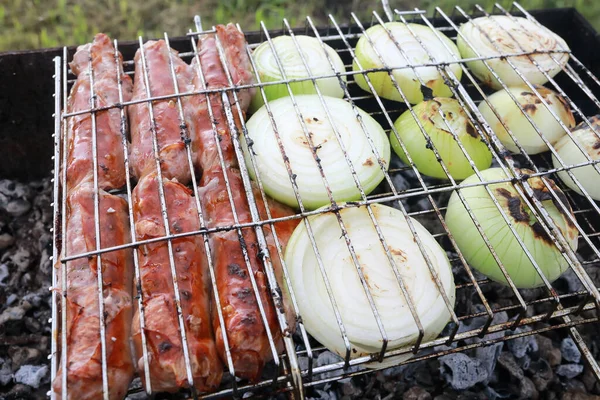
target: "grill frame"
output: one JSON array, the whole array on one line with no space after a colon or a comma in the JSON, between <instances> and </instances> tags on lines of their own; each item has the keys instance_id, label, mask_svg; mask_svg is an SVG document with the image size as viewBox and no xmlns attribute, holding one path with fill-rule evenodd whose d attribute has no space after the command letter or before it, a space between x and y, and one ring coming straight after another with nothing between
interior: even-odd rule
<instances>
[{"instance_id":1,"label":"grill frame","mask_svg":"<svg viewBox=\"0 0 600 400\"><path fill-rule=\"evenodd\" d=\"M519 337L551 329L557 329L561 327L568 328L573 338L596 375L600 380L600 370L587 347L581 338L575 326L579 324L597 322L599 317L591 317L580 320L572 321L571 316L583 311L588 311L598 307L600 300L600 296L598 290L594 285L590 286L590 279L585 272L579 261L574 253L570 252L569 257L571 262L579 272L584 282L588 280L587 291L585 294L584 300L580 300L576 306L562 308L560 301L561 298L557 293L552 291L552 286L548 288L550 293L549 297L545 300L540 301L554 301L554 306L544 315L536 315L533 317L526 317L525 314L527 307L532 302L526 302L514 287L512 288L518 303L513 305L509 309L518 308L522 309L515 320L501 324L492 325L494 313L500 310L492 310L487 300L480 287L480 283L470 274L472 285L478 293L486 309L488 319L483 327L466 332L458 333L459 325L459 321L463 321L477 316L475 315L464 316L460 318L455 314L454 310L450 308L451 314L455 323L455 327L450 334L444 337L425 343L421 346L420 340L422 337L422 328L419 341L415 346L414 353L422 349L458 341L466 338L479 336L482 337L486 334L514 329L518 326L528 325L534 322L556 318L560 318L563 322L548 328L522 332L512 335L507 338L489 340L473 345L463 346L459 348L433 354L421 356L402 363L413 362L457 351L462 351L471 348L493 343L496 341ZM347 355L346 360L341 362L313 368L310 361L307 369L301 369L298 363L297 356L306 354L309 358L322 349L316 348L311 348L304 327L300 323L300 328L304 343L307 347L306 353L294 351L294 344L289 334L286 339L287 356L282 356L281 368L290 370L281 374L274 374L272 379L267 379L256 385L249 385L242 387L237 387L234 379L232 388L207 396L207 398L214 398L227 395L269 386L282 386L278 390L293 390L298 397L302 398L302 391L298 389L302 386L301 381L305 387L313 386L324 382L369 372L362 371L346 373L336 377L324 379L312 379L325 372L329 372L341 369L345 367L358 365L378 358L377 356L371 357L364 357L354 360L349 360ZM85 113L86 111L71 114L61 113L61 107L66 110L67 89L70 82L67 75L68 69L66 65L68 58L67 49L64 49L63 56L55 59L55 83L56 95L55 99L56 103L55 135L55 179L54 183L55 199L55 215L57 223L55 229L55 233L54 260L58 257L56 244L62 243L63 250L65 244L59 236L60 232L64 232L65 224L65 209L66 203L65 199L66 191L60 189L59 180L66 183L66 171L59 175L59 161L62 155L63 166L66 161L66 152L61 152L60 140L61 122L65 119L78 114ZM385 197L364 198L362 202L357 203L366 205L394 200L398 202L399 206L405 215L417 215L421 212L415 213L408 213L404 207L402 200L412 197L428 196L433 206L432 209L426 211L435 213L442 222L440 209L445 207L439 207L431 196L443 192L447 192L463 186L460 186L450 179L451 185L442 185L438 188L429 186L423 179L419 179L422 188L415 191L406 191L399 193L395 188L390 177L388 177L391 184L392 195ZM256 204L251 191L247 190L249 186L249 177L241 152L237 135L233 135L236 149L236 153L240 161L240 166L250 206L253 211L253 222L245 224L237 224L226 229L237 229L241 236L241 229L254 229L259 237L259 244L265 251L264 262L265 260L267 274L271 287L277 288L277 284L272 269L272 264L269 268L268 250L263 242L261 244L261 235L264 242L262 230L263 225L270 224L273 230L273 223L282 219L257 220ZM528 194L525 198L530 199L533 204L529 204L533 210L537 211L539 219L547 223L546 229L553 228L553 232L557 231L552 222L541 205L532 194L532 190L526 182L521 181L522 187L518 185L520 195ZM57 306L58 294L53 290L53 325L52 329L53 333L52 348L52 378L56 375L57 368L58 342L58 311ZM134 243L116 247L94 251L87 253L64 257L62 261L65 262L78 258L90 256L96 256L100 257L103 253L121 248L128 248L138 246L142 244L161 240L165 240L165 238L156 239L148 241L135 241L135 233L132 228L132 239ZM352 25L348 27L348 34L344 34L341 26L332 17L330 20L337 35L328 35L323 39L326 43L340 37L346 46L352 47L347 40L356 39L356 33L351 33ZM202 229L199 231L176 235L167 235L166 239L169 244L174 238L196 234L204 235L207 254L211 254L207 242L207 236L216 230ZM417 18L422 17L424 22L428 21L421 11L415 12L398 12L394 10L393 14L389 14L390 10L386 10L386 15L393 15L405 23L407 16ZM227 95L223 94L222 99L227 115L231 131L236 133L237 129L233 121L232 110ZM462 83L458 88L460 96L456 96L463 101L472 101L471 108L473 112L477 109L474 102ZM197 35L211 31L203 31L199 25L199 19L196 19L196 32L190 31L191 46L197 56L194 39ZM96 220L98 220L98 214L97 159L94 164L94 177L96 193L95 200L95 212ZM387 102L383 101L376 96L363 96L367 98L374 97L382 109L382 112L389 121L393 121L389 115L385 105ZM388 357L409 352L406 350L387 352L384 345L378 357L385 355ZM187 95L193 95L190 93L179 93L176 87L176 93L172 96L167 97L177 99L180 115L181 117L181 97ZM321 29L317 29L310 18L307 18L307 32L312 32L317 35ZM353 13L352 16L355 24L354 29L359 29L359 32L364 34L364 26ZM301 32L301 30L291 28L284 19L284 28L281 29L289 34ZM66 315L64 306L65 302L61 302L62 307L61 318L62 316L61 325L66 327ZM316 212L302 212L292 218L301 218L305 221L307 216L315 214ZM513 167L512 158L505 154L501 157L507 164L507 168ZM285 331L287 323L282 313L278 313L281 328ZM137 255L135 251L134 252L136 258L135 263L136 280L139 284L139 267L137 263ZM129 202L131 203L131 184L129 178L126 189ZM270 33L262 23L262 29L261 33L270 41ZM103 383L107 389L106 374L106 366L103 362ZM441 14L442 18L451 23L452 19L438 9L436 12ZM215 90L208 90L194 93L196 95L205 95L216 92ZM60 283L64 291L66 285L66 275L62 275ZM198 202L197 190L194 186L199 216L201 219L201 208ZM53 288L58 286L59 276L53 276ZM375 23L381 23L383 21L376 12L374 15ZM62 348L66 348L66 335L61 335ZM596 212L600 215L600 211L592 200L588 200ZM67 125L62 123L62 139L66 139L65 130ZM235 100L236 95L234 88L230 88L224 92L231 93ZM593 73L581 63L578 64L585 69L584 71L594 77ZM532 175L544 176L548 175L552 172L544 171ZM132 104L134 102L122 103L116 106L120 107L123 116L123 109L126 104ZM590 296L595 298L596 306L587 301ZM228 365L230 372L234 369L229 355ZM94 109L92 103L92 115L94 115L103 108ZM100 239L97 228L97 247L101 247ZM147 99L138 102L146 102L151 110L151 100ZM503 148L496 139L494 143L495 148ZM186 363L190 379L189 358L186 357ZM554 238L564 245L566 243L564 238ZM102 335L103 353L105 353L105 338ZM133 227L133 218L130 205L130 222ZM144 361L147 366L147 352L144 350ZM160 196L163 203L163 211L166 211L164 200L164 196ZM439 68L445 68L443 64L431 64ZM63 377L63 387L66 387L66 373ZM61 356L66 363L66 352L62 352ZM212 273L213 288L216 289L214 277L214 273ZM100 290L102 286L101 275L98 281ZM588 241L588 245L592 243L587 235L583 235ZM157 153L156 144L156 136L154 135L155 153ZM347 77L355 74L347 71L345 74ZM188 145L188 160L191 166L190 154ZM118 49L118 44L115 39L114 43L117 53ZM469 270L466 262L461 259L463 265ZM463 73L467 71L462 61ZM140 36L139 41L140 48L143 42ZM159 98L153 98L153 100L168 98L164 96ZM476 126L478 130L480 125L486 126L480 122ZM174 276L173 262L171 260L171 267ZM185 57L191 54L182 53L181 56ZM538 96L539 94L532 86L531 88ZM125 132L126 127L122 124L122 131ZM595 83L600 87L600 83L595 79ZM172 61L171 64L172 74L174 74ZM127 153L126 155L126 167L128 164ZM165 39L168 43L168 37L165 33ZM280 257L281 253L280 245L278 251ZM597 249L595 249L596 255L600 255ZM181 314L179 311L180 323L181 327ZM485 10L478 9L479 12L485 12ZM224 54L221 47L219 53ZM184 337L185 331L180 329ZM457 7L458 12L461 13L461 9ZM327 33L332 28L327 27ZM67 148L64 142L62 148ZM277 295L277 290L271 291ZM66 398L66 393L63 393L63 398ZM272 346L274 346L272 339L270 339ZM391 70L391 68L386 68L385 71ZM138 299L140 306L142 300ZM494 155L499 158L499 153ZM200 226L205 226L202 221ZM105 398L107 398L108 393L105 393ZM468 17L465 13L462 17ZM252 46L248 46L248 52ZM578 58L574 62L579 63ZM235 89L245 88L241 86ZM311 225L306 222L308 228ZM103 296L99 294L99 300ZM218 296L214 297L218 302ZM515 5L517 9L521 6ZM62 193L62 200L59 199ZM228 77L230 82L232 77ZM413 163L411 168L415 168ZM399 170L399 174L404 170ZM63 208L59 210L59 205ZM583 227L579 229L583 232ZM264 312L262 312L263 318L264 320ZM191 394L196 397L196 393ZM60 214L64 217L59 218ZM274 299L276 302L281 300ZM481 116L476 118L480 120ZM105 354L103 354L103 358L105 359ZM93 80L93 73L91 73L92 78ZM465 285L460 288L469 286ZM485 89L482 93L486 93ZM348 92L348 96L352 97ZM127 149L125 146L125 154ZM334 208L333 212L337 212ZM431 263L427 262L431 267ZM433 20L436 20L435 15ZM62 93L59 89L62 88ZM588 91L593 94L593 91ZM488 132L490 127L487 127ZM263 196L265 191L262 191ZM518 10L522 12L525 10ZM366 70L370 72L373 70ZM245 131L245 124L243 129ZM210 256L209 263L211 263ZM576 74L575 70L572 71ZM176 290L176 296L178 295Z\"/></svg>"}]
</instances>

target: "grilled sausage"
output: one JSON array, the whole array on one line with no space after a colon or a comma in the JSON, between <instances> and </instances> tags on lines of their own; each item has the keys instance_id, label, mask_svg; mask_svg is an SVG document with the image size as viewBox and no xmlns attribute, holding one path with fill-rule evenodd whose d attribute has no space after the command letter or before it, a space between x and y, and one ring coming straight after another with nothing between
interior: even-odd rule
<instances>
[{"instance_id":1,"label":"grilled sausage","mask_svg":"<svg viewBox=\"0 0 600 400\"><path fill-rule=\"evenodd\" d=\"M95 108L111 106L119 102L117 70L122 84L123 101L130 101L132 94L132 83L130 77L123 73L121 55L115 60L115 50L109 38L104 34L96 34L93 43L78 47L70 66L77 79L68 98L66 113L90 110L91 84L89 72L90 62L93 70L95 101ZM121 115L119 107L96 112L96 120L98 168L98 185L101 189L108 190L125 186L125 175L121 128ZM82 181L93 179L92 116L90 112L69 117L67 121L68 148L67 171L67 179L68 187L74 187Z\"/></svg>"},{"instance_id":2,"label":"grilled sausage","mask_svg":"<svg viewBox=\"0 0 600 400\"><path fill-rule=\"evenodd\" d=\"M97 257L85 257L66 262L67 286L66 297L59 297L67 303L67 366L61 365L53 384L54 392L62 394L62 370L67 367L67 389L69 399L102 399L102 368L100 328L100 317L97 288ZM122 399L125 395L134 372L130 349L130 334L132 303L131 291L132 285L132 254L130 248L101 254L102 271L108 383L110 399ZM94 190L91 182L84 182L71 190L67 197L66 234L65 238L68 256L96 250L94 216ZM126 244L130 238L127 203L123 198L99 191L100 240L103 248ZM59 277L62 277L63 264L59 262Z\"/></svg>"},{"instance_id":3,"label":"grilled sausage","mask_svg":"<svg viewBox=\"0 0 600 400\"><path fill-rule=\"evenodd\" d=\"M145 329L149 354L152 391L173 391L188 386L187 373L176 307L167 241L161 241L140 246L138 251L141 276L141 287L145 312ZM216 350L210 319L207 261L201 236L197 235L173 239L172 244L176 272L194 385L200 392L215 390L221 382L222 366ZM138 241L165 236L159 193L159 182L156 173L151 173L140 180L133 193L135 227ZM198 230L200 226L194 200L189 189L178 182L164 179L163 183L171 234L183 233ZM133 327L133 337L140 376L144 378L139 310L135 311Z\"/></svg>"},{"instance_id":4,"label":"grilled sausage","mask_svg":"<svg viewBox=\"0 0 600 400\"><path fill-rule=\"evenodd\" d=\"M236 229L209 234L210 247L214 263L218 291L227 337L236 375L254 381L259 379L266 362L273 358L267 334L267 328L271 332L277 348L281 350L281 335L274 307L270 299L265 273L260 262L258 244L253 228L243 228L241 236ZM203 171L199 192L209 228L230 226L235 223L234 214L228 194L225 173L231 189L233 204L240 224L252 221L229 130L223 112L220 94L210 96L213 115L211 120L205 96L195 96L190 99L192 111L196 113L193 137L197 147L196 151L198 167ZM221 63L214 35L205 35L199 41L199 58L206 85L210 88L227 86L227 79ZM243 35L232 26L217 28L218 34L226 29L227 35L218 36L228 55L230 68L247 68L249 64L245 52ZM225 362L225 347L217 310L213 306L213 322L218 351ZM198 63L192 62L197 74L194 79L196 91L203 89ZM259 308L258 301L264 306L266 326L263 322ZM253 275L259 292L254 293L249 274ZM296 222L289 222L284 234L290 234ZM269 241L272 256L277 254L271 237ZM231 76L248 76L241 72L237 72ZM212 121L216 126L217 141L212 126ZM243 247L247 250L248 260L244 258ZM220 146L221 153L224 171L218 151ZM279 263L273 262L275 268L281 267ZM240 106L247 105L245 101L240 101ZM288 209L281 213L293 212ZM260 201L259 206L264 208Z\"/></svg>"},{"instance_id":5,"label":"grilled sausage","mask_svg":"<svg viewBox=\"0 0 600 400\"><path fill-rule=\"evenodd\" d=\"M193 75L191 67L180 59L177 52L167 46L164 40L146 42L143 47L136 52L135 59L135 79L133 93L133 100L147 99L145 76L142 60L142 51L144 51L151 97L164 96L176 94L172 78L169 57L169 51L171 53L180 93L190 91ZM181 122L176 97L152 102L159 156L163 175L169 178L175 178L181 183L186 184L190 182L191 175L188 163L185 145L182 135ZM132 169L135 176L140 179L145 175L156 170L155 158L153 149L152 122L147 103L143 102L129 106L129 116L131 123L131 153L130 157ZM186 102L185 96L181 101Z\"/></svg>"}]
</instances>

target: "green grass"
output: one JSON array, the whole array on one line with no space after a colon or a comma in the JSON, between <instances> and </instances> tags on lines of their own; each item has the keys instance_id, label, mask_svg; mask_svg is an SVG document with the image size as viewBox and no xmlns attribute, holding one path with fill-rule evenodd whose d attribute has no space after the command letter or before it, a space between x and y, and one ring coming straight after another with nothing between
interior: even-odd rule
<instances>
[{"instance_id":1,"label":"green grass","mask_svg":"<svg viewBox=\"0 0 600 400\"><path fill-rule=\"evenodd\" d=\"M0 0L0 51L30 49L87 43L96 32L103 32L121 40L131 40L140 35L147 37L161 37L165 31L174 36L185 34L192 25L192 15L201 14L205 26L232 21L239 22L244 30L258 30L261 20L269 28L281 28L284 16L294 26L304 25L306 15L310 15L317 24L327 23L327 12L331 13L341 22L349 21L351 11L355 10L359 18L370 20L370 11L375 10L381 13L380 2L375 0L272 0L268 1L248 0L101 0ZM600 31L600 0L524 0L520 3L527 9L575 6ZM389 0L392 6L399 9L413 9L416 5L431 12L436 4L449 12L456 3L468 11L477 3L490 10L494 3L490 0ZM510 2L500 1L503 5L509 7Z\"/></svg>"}]
</instances>

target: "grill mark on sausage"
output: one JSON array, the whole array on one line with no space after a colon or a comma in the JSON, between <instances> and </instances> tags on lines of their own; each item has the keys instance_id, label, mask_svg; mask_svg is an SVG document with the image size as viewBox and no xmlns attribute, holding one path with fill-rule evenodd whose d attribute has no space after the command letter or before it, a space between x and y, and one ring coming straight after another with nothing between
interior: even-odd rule
<instances>
[{"instance_id":1,"label":"grill mark on sausage","mask_svg":"<svg viewBox=\"0 0 600 400\"><path fill-rule=\"evenodd\" d=\"M164 341L166 342L162 342L158 345L158 349L160 353L164 353L168 351L173 347L171 343Z\"/></svg>"},{"instance_id":2,"label":"grill mark on sausage","mask_svg":"<svg viewBox=\"0 0 600 400\"><path fill-rule=\"evenodd\" d=\"M232 263L228 265L228 271L230 275L234 275L237 276L242 279L246 279L247 277L247 273L241 268L239 264L235 263Z\"/></svg>"}]
</instances>

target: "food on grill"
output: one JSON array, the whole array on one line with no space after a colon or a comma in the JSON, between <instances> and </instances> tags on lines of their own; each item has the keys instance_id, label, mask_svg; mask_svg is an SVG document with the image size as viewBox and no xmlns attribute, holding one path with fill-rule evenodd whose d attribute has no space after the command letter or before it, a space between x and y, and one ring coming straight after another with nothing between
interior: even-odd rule
<instances>
[{"instance_id":1,"label":"food on grill","mask_svg":"<svg viewBox=\"0 0 600 400\"><path fill-rule=\"evenodd\" d=\"M276 345L280 347L281 335L274 307L271 301L265 273L261 264L257 239L253 228L243 228L241 235L236 229L210 233L209 238L219 297L227 338L236 376L254 381L260 378L265 363L273 357L266 329L271 332ZM193 135L198 146L198 163L203 172L199 187L199 195L202 202L206 223L209 228L231 226L237 223L248 223L252 220L232 142L232 135L238 132L230 132L219 93L210 96L213 115L211 120L205 95L191 98L191 107L197 114ZM213 35L205 35L199 39L199 59L208 88L226 87L227 83ZM245 44L244 36L231 25L225 28L230 34L218 36L223 47L239 48L238 61L229 65L241 68L248 64L243 60ZM226 349L215 303L213 303L212 317L217 347L222 359L226 363ZM296 222L290 221L280 224L279 238L285 243ZM277 255L272 236L267 232L270 252L275 269L280 266L276 261ZM196 90L202 90L201 72L198 68L198 63L194 61L193 66L197 72L194 82ZM271 204L271 212L289 215L292 211L280 205ZM265 311L266 327L261 316L259 302ZM255 279L258 291L253 290L250 274ZM218 150L220 146L224 169L221 165ZM216 133L212 128L211 122L216 124ZM232 190L230 195L227 189L228 184ZM243 251L244 247L247 251L247 259ZM234 118L239 114L234 109ZM259 200L259 207L264 207ZM266 218L263 211L261 218Z\"/></svg>"},{"instance_id":2,"label":"food on grill","mask_svg":"<svg viewBox=\"0 0 600 400\"><path fill-rule=\"evenodd\" d=\"M376 25L368 29L358 42L355 51L360 68L355 59L353 63L353 71L362 71L372 69L391 68L391 74L395 79L400 89L411 104L416 104L434 97L451 97L452 93L446 84L438 68L434 66L420 66L412 69L411 65L452 62L461 57L455 44L442 33L425 26L417 24L407 24L396 22L390 22L383 25ZM403 102L403 98L395 86L387 71L367 73L376 93L384 98ZM355 79L358 85L364 90L371 92L363 74L355 74ZM447 66L459 80L462 75L461 66L455 62Z\"/></svg>"},{"instance_id":3,"label":"food on grill","mask_svg":"<svg viewBox=\"0 0 600 400\"><path fill-rule=\"evenodd\" d=\"M130 101L132 94L131 78L123 73L121 53L115 61L115 48L107 35L97 33L93 42L78 47L70 66L77 79L72 88L67 104L67 113L83 112L91 109L91 79L94 83L93 88L95 96L94 107L98 108L111 106L119 102L118 79L122 80L122 93L124 101ZM95 117L97 157L98 161L98 188L109 190L123 187L126 180L121 128L121 113L119 108L112 109L97 112ZM70 117L67 121L68 149L67 167L67 187L74 187L82 181L93 181L93 123L92 114L88 112ZM90 78L90 64L94 75Z\"/></svg>"},{"instance_id":4,"label":"food on grill","mask_svg":"<svg viewBox=\"0 0 600 400\"><path fill-rule=\"evenodd\" d=\"M410 110L405 111L394 123L397 133L420 173L436 178L448 179L431 146L423 133L425 131L447 168L450 175L455 179L464 179L473 174L473 168L454 137L455 134L463 147L478 169L485 169L490 167L492 160L492 155L485 142L484 143L458 101L453 99L445 98L434 98L433 100L425 101L413 107L414 117ZM404 163L410 163L395 133L390 131L391 146Z\"/></svg>"},{"instance_id":5,"label":"food on grill","mask_svg":"<svg viewBox=\"0 0 600 400\"><path fill-rule=\"evenodd\" d=\"M562 127L561 123L570 128L575 127L575 120L567 101L559 94L542 86L534 85L537 91L549 107L545 106L540 98L526 86L509 87L507 91L502 89L488 97L489 105L485 100L480 103L479 110L498 138L509 150L515 153L520 153L519 149L504 125L506 125L519 144L527 154L536 154L550 150L542 138L542 136L552 145L566 134L566 130ZM533 120L534 125L528 119ZM529 119L524 114L528 115Z\"/></svg>"},{"instance_id":6,"label":"food on grill","mask_svg":"<svg viewBox=\"0 0 600 400\"><path fill-rule=\"evenodd\" d=\"M425 249L449 302L447 306L403 214L394 208L373 203L372 210L398 271L425 332L423 341L436 338L449 320L455 297L455 287L451 267L445 252L427 230L417 220L410 219ZM355 358L381 352L382 337L377 323L336 216L329 212L308 217L327 278L350 343L350 357ZM403 295L396 276L366 207L351 207L339 211L374 303L389 340L387 350L408 348L416 342L419 331ZM305 225L300 223L293 234L286 250L285 259L296 300L307 331L322 344L342 357L347 354L325 281ZM375 367L394 364L411 357L410 353L369 365Z\"/></svg>"},{"instance_id":7,"label":"food on grill","mask_svg":"<svg viewBox=\"0 0 600 400\"><path fill-rule=\"evenodd\" d=\"M473 214L514 284L518 288L532 288L544 285L543 281L493 202L483 185L460 189L472 214ZM546 278L551 283L568 269L568 263L538 220L510 182L489 184L489 187L495 199L499 203L518 235ZM454 191L450 198L445 218L447 226L468 263L486 276L495 281L506 284L507 281L465 207ZM564 194L549 178L532 177L527 180L538 199L575 252L577 248L578 231L572 223L543 181L545 181L573 216L570 206ZM486 182L507 179L507 175L499 168L491 168L480 173ZM475 184L481 181L474 175L463 181L464 185ZM525 174L532 171L522 170Z\"/></svg>"},{"instance_id":8,"label":"food on grill","mask_svg":"<svg viewBox=\"0 0 600 400\"><path fill-rule=\"evenodd\" d=\"M327 190L321 176L321 168L335 201L347 201L360 199L361 194L355 182L347 159L351 162L357 178L366 194L374 190L384 177L383 169L388 169L390 157L389 141L381 126L367 113L343 100L330 97L322 98L330 112L327 113L317 95L299 95L294 98L303 120L297 118L293 101L288 96L270 102L270 108L277 127L276 133L265 108L261 109L247 121L248 137L253 141L250 147L246 142L242 143L247 165L251 165L250 150L256 155L256 162L264 190L273 198L292 207L298 207L298 201L295 195L292 180L296 185L303 205L310 210L330 203ZM336 129L344 146L346 155L342 150L336 136ZM250 176L255 179L255 170L249 167ZM279 139L285 152L285 159L280 151ZM288 173L286 165L289 161L292 177ZM367 135L377 151L376 155L373 150ZM361 125L357 112L360 116L365 129ZM328 121L330 116L334 125Z\"/></svg>"},{"instance_id":9,"label":"food on grill","mask_svg":"<svg viewBox=\"0 0 600 400\"><path fill-rule=\"evenodd\" d=\"M473 19L460 27L457 43L462 58L486 58L487 67L483 61L468 61L467 65L471 70L484 84L500 90L502 86L493 74L492 70L506 86L521 86L524 82L519 73L531 83L543 85L548 81L547 75L554 78L568 62L570 49L564 40L553 32L537 23L521 17L494 16ZM515 68L509 64L507 60L511 62Z\"/></svg>"},{"instance_id":10,"label":"food on grill","mask_svg":"<svg viewBox=\"0 0 600 400\"><path fill-rule=\"evenodd\" d=\"M583 163L588 162L588 157L593 161L600 159L600 115L589 118L591 128L584 120L571 132L572 138L568 135L559 140L554 147L563 163L567 167ZM596 169L591 165L570 169L574 176L593 199L600 200L600 176ZM557 172L560 179L571 189L582 195L582 191L565 170ZM553 154L553 165L556 169L564 167Z\"/></svg>"},{"instance_id":11,"label":"food on grill","mask_svg":"<svg viewBox=\"0 0 600 400\"><path fill-rule=\"evenodd\" d=\"M228 25L216 25L217 37L223 49L226 64L234 86L250 85L255 83L255 76L252 70L252 64L246 52L247 43L243 34L241 34L234 24L230 23ZM242 89L236 91L240 108L244 111L248 110L252 97L256 91L255 87L250 89ZM230 87L229 83L225 79L225 84ZM221 68L216 68L217 72Z\"/></svg>"},{"instance_id":12,"label":"food on grill","mask_svg":"<svg viewBox=\"0 0 600 400\"><path fill-rule=\"evenodd\" d=\"M168 245L165 240L140 246L138 251L141 279L141 291L143 302L151 384L154 392L173 392L183 387L188 387L186 364L175 299ZM209 278L202 236L194 235L172 239L174 268L179 289L180 301L194 386L201 392L215 390L221 382L222 366L218 356L212 331L209 306L210 302ZM159 193L159 181L156 173L151 173L140 180L134 190L132 198L137 239L144 240L166 236L164 224ZM190 189L173 180L163 179L166 204L171 235L199 230L200 226L196 205ZM145 378L140 321L140 311L136 309L133 320L133 337L136 353L136 362L141 378Z\"/></svg>"},{"instance_id":13,"label":"food on grill","mask_svg":"<svg viewBox=\"0 0 600 400\"><path fill-rule=\"evenodd\" d=\"M66 262L67 292L61 299L66 301L67 319L67 366L61 364L53 384L54 393L61 394L63 389L62 370L67 367L67 391L70 399L100 399L103 393L102 356L98 294L98 259L94 257L85 257ZM107 375L110 399L123 399L134 374L134 368L130 352L132 301L131 291L133 275L131 249L126 249L101 254L103 288ZM84 182L78 186L71 189L67 197L66 232L65 236L67 255L71 256L96 250L94 208L94 188L90 182ZM98 194L100 237L101 247L106 248L126 244L130 239L127 201L100 189ZM64 264L60 263L58 276L62 277Z\"/></svg>"},{"instance_id":14,"label":"food on grill","mask_svg":"<svg viewBox=\"0 0 600 400\"><path fill-rule=\"evenodd\" d=\"M176 98L171 98L151 102L155 125L150 117L149 102L143 102L131 105L128 110L131 124L131 135L130 162L135 176L140 179L145 175L156 170L156 165L153 140L153 130L155 130L159 158L163 175L168 178L175 178L180 182L186 184L190 181L191 175L186 152L185 143L182 137L183 132ZM172 54L173 66L177 75L178 88L180 93L191 91L193 74L191 67L179 58L177 51L170 49L162 39L158 41L149 41L135 54L135 77L133 93L133 100L140 100L149 98L146 85L148 80L150 97L164 96L176 94L169 62L169 50ZM142 51L144 51L147 76L144 72ZM182 102L187 104L188 98L182 97Z\"/></svg>"},{"instance_id":15,"label":"food on grill","mask_svg":"<svg viewBox=\"0 0 600 400\"><path fill-rule=\"evenodd\" d=\"M335 74L345 72L345 66L338 54L328 45L320 42L317 38L297 34L294 38L287 36L280 36L273 39L269 42L264 42L253 51L253 59L259 76L262 83L298 79L305 79L297 82L290 82L289 86L294 94L316 94L315 82L308 78L329 76L325 78L316 79L316 85L322 95L341 98L345 95L338 78ZM286 84L264 85L264 91L268 101L283 97L289 96L289 92ZM257 90L252 100L251 109L255 113L264 103L261 92ZM345 82L347 77L343 75L339 77Z\"/></svg>"}]
</instances>

